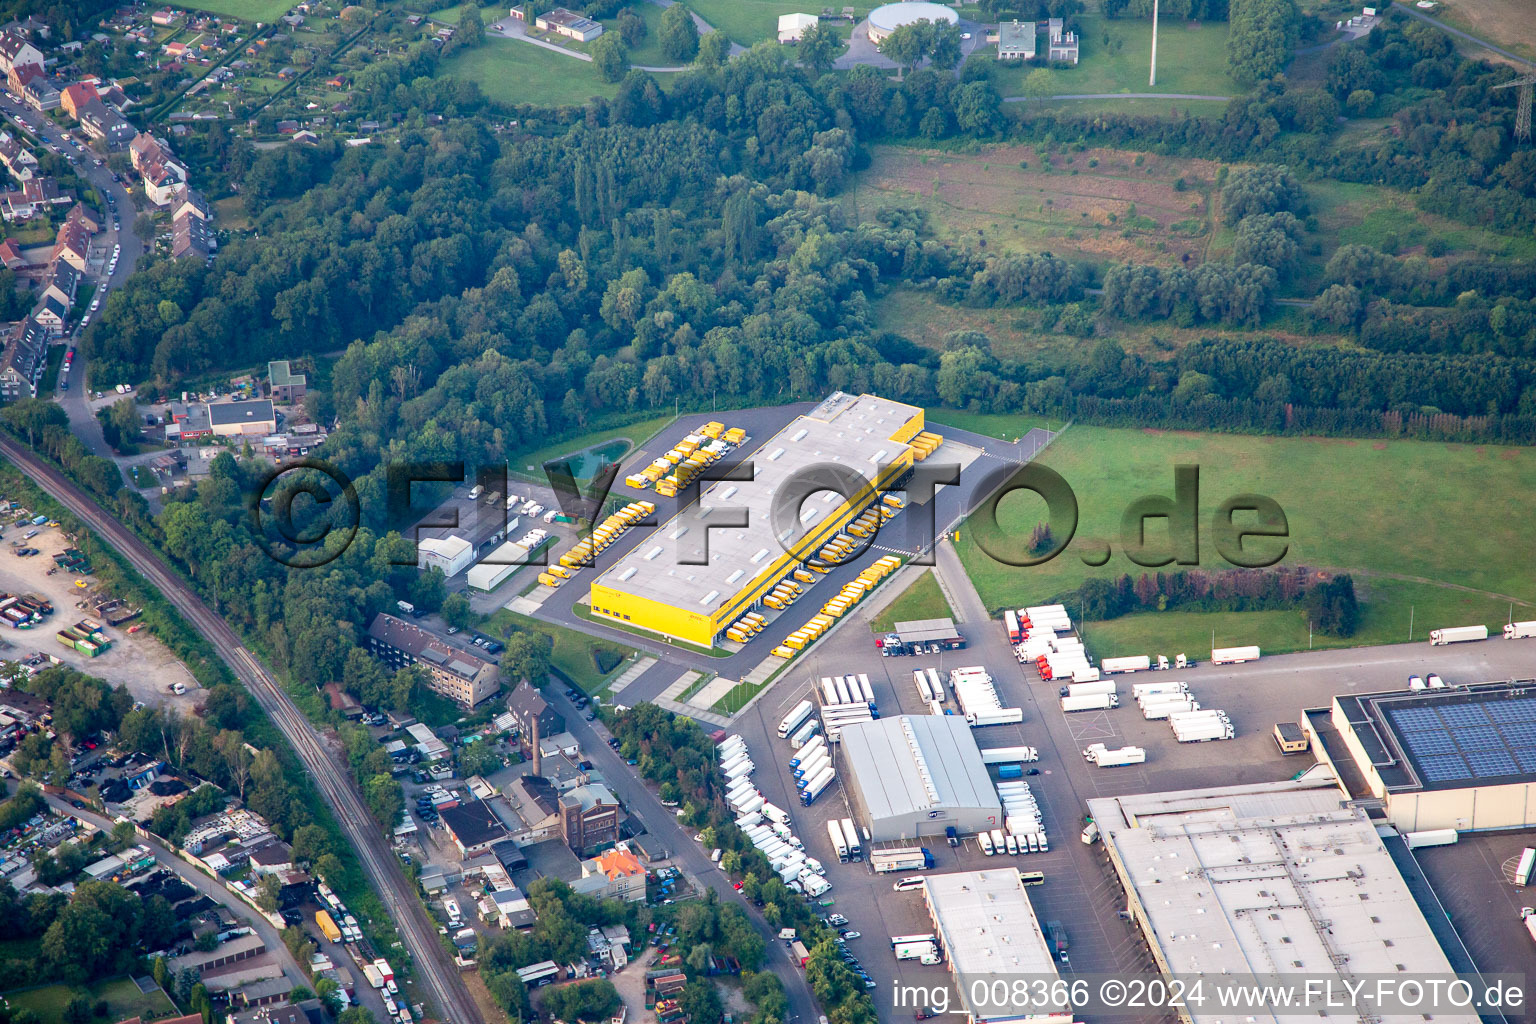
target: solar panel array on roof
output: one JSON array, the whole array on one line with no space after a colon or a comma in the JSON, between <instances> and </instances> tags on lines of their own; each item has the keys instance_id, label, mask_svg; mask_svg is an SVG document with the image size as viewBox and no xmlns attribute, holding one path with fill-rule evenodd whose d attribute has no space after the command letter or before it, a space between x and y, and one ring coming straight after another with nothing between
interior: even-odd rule
<instances>
[{"instance_id":1,"label":"solar panel array on roof","mask_svg":"<svg viewBox=\"0 0 1536 1024\"><path fill-rule=\"evenodd\" d=\"M1498 778L1536 772L1536 698L1517 698L1493 703L1474 703L1427 707L1408 707L1386 712L1424 780L1429 783Z\"/></svg>"}]
</instances>

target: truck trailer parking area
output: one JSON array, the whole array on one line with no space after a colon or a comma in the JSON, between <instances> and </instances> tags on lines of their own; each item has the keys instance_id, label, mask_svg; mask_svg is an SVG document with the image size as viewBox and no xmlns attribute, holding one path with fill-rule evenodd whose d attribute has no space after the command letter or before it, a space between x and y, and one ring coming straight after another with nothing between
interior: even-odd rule
<instances>
[{"instance_id":1,"label":"truck trailer parking area","mask_svg":"<svg viewBox=\"0 0 1536 1024\"><path fill-rule=\"evenodd\" d=\"M1013 659L1000 621L961 621L966 649L916 657L882 658L860 620L827 638L814 651L814 662L792 666L762 699L731 725L745 738L757 768L754 781L767 799L790 810L807 852L825 864L836 907L863 936L846 944L883 989L894 978L910 984L938 984L949 978L947 967L896 959L885 936L916 934L932 930L920 891L892 892L895 879L914 875L1008 867L1045 873L1045 883L1027 888L1038 919L1062 922L1070 943L1071 972L1138 972L1156 970L1136 927L1120 916L1126 899L1099 845L1080 842L1087 800L1105 796L1285 780L1313 761L1310 755L1284 757L1272 737L1276 722L1297 722L1304 707L1326 707L1334 694L1405 686L1408 671L1440 671L1450 684L1480 680L1483 669L1427 643L1373 650L1365 663L1327 669L1305 655L1291 655L1238 666L1211 666L1119 677L1123 706L1112 711L1062 714L1056 684L1043 682ZM788 761L794 752L775 734L782 715L810 693L821 675L867 673L882 721L900 714L927 715L912 681L913 669L934 667L947 682L949 670L966 665L986 666L1004 704L1024 708L1023 723L976 728L972 733L981 749L1027 745L1038 749L1040 760L1027 766L1041 773L1026 779L1038 801L1051 846L1048 853L986 857L972 837L951 848L942 835L900 844L926 846L936 861L933 871L875 874L867 861L839 864L825 822L855 814L842 786L847 780L839 750L833 753L840 783L808 808L799 806ZM1132 681L1185 681L1204 705L1226 709L1237 729L1235 740L1178 744L1165 721L1145 721L1129 694ZM1091 743L1145 748L1146 763L1100 770L1080 754ZM1520 662L1515 642L1489 641L1478 665L1497 655L1491 673ZM892 1007L888 992L875 991L875 1004L883 1021L905 1021L912 1010ZM1437 861L1465 857L1482 839L1465 846L1424 851L1432 875ZM1509 943L1525 936L1517 915L1499 923ZM1360 652L1326 652L1330 661Z\"/></svg>"}]
</instances>

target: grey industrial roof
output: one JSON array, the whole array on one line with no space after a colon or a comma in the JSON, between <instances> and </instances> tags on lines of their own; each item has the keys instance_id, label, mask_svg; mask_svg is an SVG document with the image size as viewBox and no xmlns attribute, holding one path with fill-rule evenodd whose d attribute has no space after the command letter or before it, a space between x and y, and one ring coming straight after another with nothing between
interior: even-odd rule
<instances>
[{"instance_id":1,"label":"grey industrial roof","mask_svg":"<svg viewBox=\"0 0 1536 1024\"><path fill-rule=\"evenodd\" d=\"M972 1004L972 987L965 978L1034 976L1049 982L1059 971L1016 867L926 875L925 898L952 972L957 976L963 1005L976 1022L997 1018L1018 1019L1019 1009L993 1004L991 1010Z\"/></svg>"},{"instance_id":2,"label":"grey industrial roof","mask_svg":"<svg viewBox=\"0 0 1536 1024\"><path fill-rule=\"evenodd\" d=\"M1003 50L1021 49L1033 54L1036 49L1037 30L1036 23L1032 21L1021 22L1014 20L1001 22L999 26L999 48Z\"/></svg>"},{"instance_id":3,"label":"grey industrial roof","mask_svg":"<svg viewBox=\"0 0 1536 1024\"><path fill-rule=\"evenodd\" d=\"M1341 975L1341 962L1352 976L1398 975L1406 964L1416 977L1447 975L1453 970L1373 824L1361 808L1350 806L1331 780L1281 782L1089 800L1088 808L1148 919L1168 968L1178 974L1259 974L1299 972L1315 976ZM1233 1019L1229 1011L1192 1014L1195 1022ZM1435 1013L1437 1022L1472 1022L1476 1016ZM1283 1019L1267 1013L1245 1019L1268 1021Z\"/></svg>"},{"instance_id":4,"label":"grey industrial roof","mask_svg":"<svg viewBox=\"0 0 1536 1024\"><path fill-rule=\"evenodd\" d=\"M273 403L269 400L238 401L222 403L211 403L207 405L211 421L215 425L261 422L274 419Z\"/></svg>"},{"instance_id":5,"label":"grey industrial roof","mask_svg":"<svg viewBox=\"0 0 1536 1024\"><path fill-rule=\"evenodd\" d=\"M954 639L961 636L952 618L936 618L930 619L895 622L894 630L904 643L928 642Z\"/></svg>"},{"instance_id":6,"label":"grey industrial roof","mask_svg":"<svg viewBox=\"0 0 1536 1024\"><path fill-rule=\"evenodd\" d=\"M941 807L991 807L1000 810L1000 802L969 727L961 716L902 716L844 726L841 737L842 755L872 820L918 813Z\"/></svg>"},{"instance_id":7,"label":"grey industrial roof","mask_svg":"<svg viewBox=\"0 0 1536 1024\"><path fill-rule=\"evenodd\" d=\"M830 490L815 493L802 504L798 529L786 530L781 538L773 536L772 503L781 486L811 466L833 464L872 479L878 465L889 463L910 446L889 439L900 427L922 412L919 408L871 395L853 396L838 391L765 442L752 456L753 481L717 481L701 494L700 501L646 537L595 581L605 587L709 615L768 570L802 535L819 527L845 503L842 495ZM746 509L748 527L705 529L711 510ZM682 564L681 557L703 548L707 536L708 564Z\"/></svg>"}]
</instances>

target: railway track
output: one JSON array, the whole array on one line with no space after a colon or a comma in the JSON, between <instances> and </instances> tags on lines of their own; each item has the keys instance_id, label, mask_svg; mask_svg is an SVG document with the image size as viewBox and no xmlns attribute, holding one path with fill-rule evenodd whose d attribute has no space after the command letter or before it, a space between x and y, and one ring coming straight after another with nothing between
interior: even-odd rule
<instances>
[{"instance_id":1,"label":"railway track","mask_svg":"<svg viewBox=\"0 0 1536 1024\"><path fill-rule=\"evenodd\" d=\"M318 732L291 701L274 675L265 668L229 627L149 546L121 525L92 498L54 468L11 439L0 436L0 453L126 557L135 569L166 596L186 620L206 638L281 731L335 815L342 830L354 848L369 879L379 893L416 966L416 973L436 1007L438 1018L450 1024L472 1024L482 1018L457 969L437 940L437 926L423 907L347 773L328 755Z\"/></svg>"}]
</instances>

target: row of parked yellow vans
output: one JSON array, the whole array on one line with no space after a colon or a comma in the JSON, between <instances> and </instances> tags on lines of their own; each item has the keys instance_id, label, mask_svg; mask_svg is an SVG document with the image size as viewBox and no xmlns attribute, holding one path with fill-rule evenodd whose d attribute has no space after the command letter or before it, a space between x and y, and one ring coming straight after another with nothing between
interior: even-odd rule
<instances>
[{"instance_id":1,"label":"row of parked yellow vans","mask_svg":"<svg viewBox=\"0 0 1536 1024\"><path fill-rule=\"evenodd\" d=\"M813 642L840 617L902 563L897 556L887 555L877 560L854 580L844 586L837 596L823 605L820 613L810 619L804 627L786 637L784 643L773 650L772 654L787 660Z\"/></svg>"},{"instance_id":2,"label":"row of parked yellow vans","mask_svg":"<svg viewBox=\"0 0 1536 1024\"><path fill-rule=\"evenodd\" d=\"M655 484L658 494L673 498L679 490L687 486L701 470L747 440L746 430L738 427L727 428L721 422L711 422L704 425L697 433L688 435L672 449L639 472L626 477L625 482L632 487L643 489Z\"/></svg>"},{"instance_id":3,"label":"row of parked yellow vans","mask_svg":"<svg viewBox=\"0 0 1536 1024\"><path fill-rule=\"evenodd\" d=\"M652 502L641 500L629 504L604 519L587 538L582 540L558 558L558 565L549 567L547 571L539 575L538 580L543 585L557 587L604 549L615 541L626 531L636 523L655 512L656 506Z\"/></svg>"},{"instance_id":4,"label":"row of parked yellow vans","mask_svg":"<svg viewBox=\"0 0 1536 1024\"><path fill-rule=\"evenodd\" d=\"M903 506L903 500L895 494L886 494L879 505L872 505L846 527L846 532L861 539L867 539L877 530L878 526L894 517Z\"/></svg>"},{"instance_id":5,"label":"row of parked yellow vans","mask_svg":"<svg viewBox=\"0 0 1536 1024\"><path fill-rule=\"evenodd\" d=\"M751 612L744 615L725 631L727 638L735 642L743 643L762 630L766 624L766 619L759 613Z\"/></svg>"},{"instance_id":6,"label":"row of parked yellow vans","mask_svg":"<svg viewBox=\"0 0 1536 1024\"><path fill-rule=\"evenodd\" d=\"M943 438L939 435L925 431L920 433L908 443L914 448L914 457L916 461L923 461L937 449L943 442Z\"/></svg>"}]
</instances>

